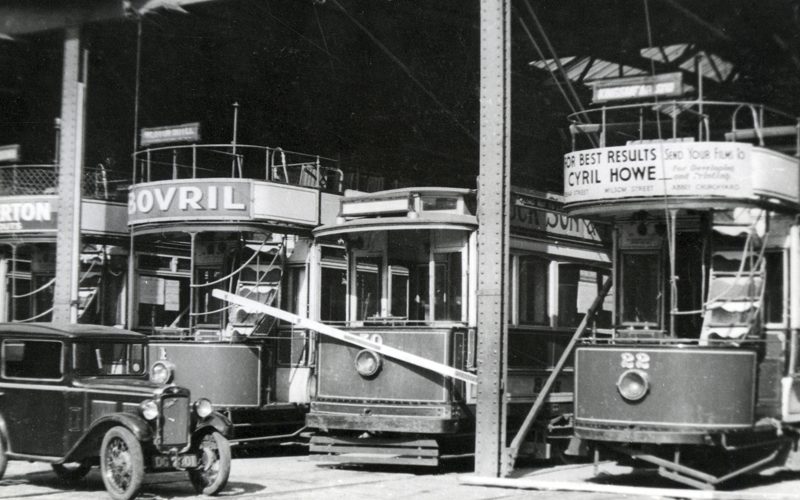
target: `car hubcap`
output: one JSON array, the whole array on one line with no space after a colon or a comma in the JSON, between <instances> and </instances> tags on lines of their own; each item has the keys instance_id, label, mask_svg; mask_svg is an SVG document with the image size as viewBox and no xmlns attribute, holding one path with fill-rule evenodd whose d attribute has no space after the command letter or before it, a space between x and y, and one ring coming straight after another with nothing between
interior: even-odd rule
<instances>
[{"instance_id":1,"label":"car hubcap","mask_svg":"<svg viewBox=\"0 0 800 500\"><path fill-rule=\"evenodd\" d=\"M202 448L202 469L206 484L210 484L215 480L219 470L219 453L214 440L210 435L209 437L204 438Z\"/></svg>"},{"instance_id":2,"label":"car hubcap","mask_svg":"<svg viewBox=\"0 0 800 500\"><path fill-rule=\"evenodd\" d=\"M106 468L106 475L111 482L121 491L125 491L130 486L131 478L131 462L129 449L123 440L119 438L114 438L109 444L105 460Z\"/></svg>"}]
</instances>

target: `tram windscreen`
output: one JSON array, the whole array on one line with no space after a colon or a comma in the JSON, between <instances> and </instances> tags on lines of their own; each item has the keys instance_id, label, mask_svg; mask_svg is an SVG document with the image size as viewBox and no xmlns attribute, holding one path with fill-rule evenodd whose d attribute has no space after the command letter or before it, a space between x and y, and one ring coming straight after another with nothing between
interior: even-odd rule
<instances>
[{"instance_id":1,"label":"tram windscreen","mask_svg":"<svg viewBox=\"0 0 800 500\"><path fill-rule=\"evenodd\" d=\"M622 323L646 326L659 326L659 313L661 300L660 273L660 261L658 253L622 253Z\"/></svg>"},{"instance_id":2,"label":"tram windscreen","mask_svg":"<svg viewBox=\"0 0 800 500\"><path fill-rule=\"evenodd\" d=\"M380 315L380 300L382 287L381 282L381 258L368 257L366 258L358 258L356 266L356 289L357 299L356 320L362 320Z\"/></svg>"}]
</instances>

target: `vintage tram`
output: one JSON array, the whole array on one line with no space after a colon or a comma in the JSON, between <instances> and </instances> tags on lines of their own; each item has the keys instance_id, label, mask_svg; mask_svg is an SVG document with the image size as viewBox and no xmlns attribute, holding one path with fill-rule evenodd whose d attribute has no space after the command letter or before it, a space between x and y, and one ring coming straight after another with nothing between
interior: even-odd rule
<instances>
[{"instance_id":1,"label":"vintage tram","mask_svg":"<svg viewBox=\"0 0 800 500\"><path fill-rule=\"evenodd\" d=\"M655 467L660 475L697 488L712 488L737 476L771 466L799 464L797 451L800 426L800 338L800 178L797 119L762 106L697 100L608 106L576 115L571 128L576 147L564 160L565 209L569 214L612 224L614 294L611 336L589 336L575 351L575 436L594 450L595 459L613 455L636 466Z\"/></svg>"},{"instance_id":2,"label":"vintage tram","mask_svg":"<svg viewBox=\"0 0 800 500\"><path fill-rule=\"evenodd\" d=\"M322 157L262 146L239 144L173 144L150 146L135 153L135 177L129 193L128 216L133 251L129 304L132 329L148 334L153 376L159 380L186 386L196 397L207 397L233 421L233 438L238 444L293 437L302 429L307 408L313 346L305 331L286 327L261 313L250 312L212 297L211 290L220 289L262 303L305 314L310 301L307 269L312 229L335 216L343 177L335 162Z\"/></svg>"},{"instance_id":3,"label":"vintage tram","mask_svg":"<svg viewBox=\"0 0 800 500\"><path fill-rule=\"evenodd\" d=\"M51 321L55 280L59 201L57 196L58 178L58 164L25 164L0 165L0 322L32 322ZM94 167L83 167L81 182L81 237L77 253L79 257L77 303L77 322L120 326L125 323L125 292L128 250L128 242L124 199L129 181L101 163Z\"/></svg>"},{"instance_id":4,"label":"vintage tram","mask_svg":"<svg viewBox=\"0 0 800 500\"><path fill-rule=\"evenodd\" d=\"M319 255L320 310L314 311L321 322L361 338L467 372L475 372L475 345L482 332L476 331L477 248L476 191L464 189L427 187L397 189L367 194L348 192L341 200L337 220L314 230L315 248ZM436 466L444 460L471 455L474 449L475 388L468 380L449 377L419 364L383 355L379 350L325 335L318 335L316 393L305 421L314 430L309 450L319 458L340 462L407 464ZM517 425L556 363L609 272L609 260L597 225L563 215L559 195L515 189L512 198L512 302L507 390L511 426ZM567 415L571 410L572 384L571 369L564 372L549 397L539 426L525 452L545 457L553 451L545 433L565 441L569 436ZM610 311L599 314L596 326L610 320Z\"/></svg>"}]
</instances>

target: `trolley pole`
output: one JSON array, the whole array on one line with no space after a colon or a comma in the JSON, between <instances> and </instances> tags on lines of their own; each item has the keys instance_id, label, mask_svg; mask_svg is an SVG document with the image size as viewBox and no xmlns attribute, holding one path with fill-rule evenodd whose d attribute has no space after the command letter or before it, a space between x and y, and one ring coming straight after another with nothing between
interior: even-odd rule
<instances>
[{"instance_id":1,"label":"trolley pole","mask_svg":"<svg viewBox=\"0 0 800 500\"><path fill-rule=\"evenodd\" d=\"M81 47L81 35L79 27L67 27L65 31L63 61L61 120L58 160L58 193L59 197L58 226L56 240L56 268L52 317L54 322L78 323L78 303L81 209L81 185L82 177L86 83L88 56L88 51Z\"/></svg>"},{"instance_id":2,"label":"trolley pole","mask_svg":"<svg viewBox=\"0 0 800 500\"><path fill-rule=\"evenodd\" d=\"M478 249L480 266L478 277L477 304L478 313L476 443L475 450L475 474L486 477L498 477L505 472L506 408L504 401L504 384L507 353L508 313L510 166L510 0L481 0L480 139L478 222Z\"/></svg>"}]
</instances>

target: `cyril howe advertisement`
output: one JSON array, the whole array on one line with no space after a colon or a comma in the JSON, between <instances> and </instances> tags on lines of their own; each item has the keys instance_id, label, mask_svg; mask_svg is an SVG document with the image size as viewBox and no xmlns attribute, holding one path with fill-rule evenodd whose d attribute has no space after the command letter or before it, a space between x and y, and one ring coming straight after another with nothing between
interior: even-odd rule
<instances>
[{"instance_id":1,"label":"cyril howe advertisement","mask_svg":"<svg viewBox=\"0 0 800 500\"><path fill-rule=\"evenodd\" d=\"M751 145L744 143L718 142L662 142L585 150L567 154L564 158L564 195L566 203L625 198L635 198L665 196L718 196L738 198L752 195L750 162Z\"/></svg>"}]
</instances>

